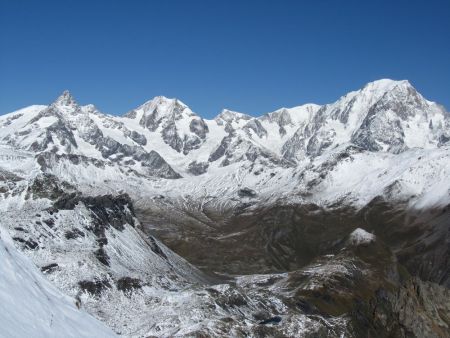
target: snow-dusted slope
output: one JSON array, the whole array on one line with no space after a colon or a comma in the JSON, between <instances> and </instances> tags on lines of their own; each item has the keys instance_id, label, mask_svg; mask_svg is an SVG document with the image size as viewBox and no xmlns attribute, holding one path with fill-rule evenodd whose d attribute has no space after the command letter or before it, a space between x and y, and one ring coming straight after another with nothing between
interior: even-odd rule
<instances>
[{"instance_id":1,"label":"snow-dusted slope","mask_svg":"<svg viewBox=\"0 0 450 338\"><path fill-rule=\"evenodd\" d=\"M280 313L286 313L286 325L274 329L275 336L302 330L305 334L326 330L320 316L308 316L300 311L287 312L289 298L283 293L262 287L257 292L252 285L252 294L248 295L244 286L237 287L232 283L210 285L209 278L155 239L142 231L139 221L134 217L132 204L126 196L89 196L81 194L71 185L48 174L23 179L4 169L1 178L2 193L0 203L2 222L0 243L1 273L0 295L2 312L7 313L0 321L4 325L0 336L11 337L85 337L107 337L109 332L85 314L84 309L108 325L118 334L129 337L189 337L203 335L218 337L230 334L237 336L255 336L262 328L260 322ZM330 324L335 330L344 331L347 320L333 319ZM49 286L49 281L58 288L59 292ZM13 325L21 325L20 329L15 331ZM69 296L60 296L60 290ZM36 270L38 266L45 278ZM17 253L16 248L24 253Z\"/></svg>"},{"instance_id":2,"label":"snow-dusted slope","mask_svg":"<svg viewBox=\"0 0 450 338\"><path fill-rule=\"evenodd\" d=\"M1 226L0 231L0 313L0 337L11 338L34 337L38 338L51 337L72 337L76 338L83 337L115 337L114 332L103 324L92 317L82 309L77 309L75 299L64 295L45 279L32 262L15 248L13 241L7 231Z\"/></svg>"},{"instance_id":3,"label":"snow-dusted slope","mask_svg":"<svg viewBox=\"0 0 450 338\"><path fill-rule=\"evenodd\" d=\"M93 196L81 195L73 186L48 174L29 176L25 179L3 169L0 181L2 190L0 205L2 231L7 230L16 246L27 255L54 285L77 301L78 305L105 322L117 332L128 335L143 336L152 330L160 319L143 310L152 311L162 295L170 294L171 290L181 290L204 282L205 278L197 269L175 254L154 238L143 233L139 222L134 216L132 203L126 195L113 196L109 195ZM172 330L177 325L170 317L166 322L167 330ZM131 319L139 315L139 320ZM19 308L25 305L18 304Z\"/></svg>"}]
</instances>

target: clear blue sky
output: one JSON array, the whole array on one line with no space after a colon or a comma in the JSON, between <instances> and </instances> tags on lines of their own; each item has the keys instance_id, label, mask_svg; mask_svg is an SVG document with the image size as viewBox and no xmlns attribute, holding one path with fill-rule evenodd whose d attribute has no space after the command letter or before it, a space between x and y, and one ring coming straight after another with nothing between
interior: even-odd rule
<instances>
[{"instance_id":1,"label":"clear blue sky","mask_svg":"<svg viewBox=\"0 0 450 338\"><path fill-rule=\"evenodd\" d=\"M332 102L347 92L378 78L408 79L427 98L438 102L450 109L450 0L349 1L345 0L289 1L119 1L45 1L0 0L0 113L6 113L31 104L48 104L65 89L69 89L81 104L93 103L102 111L113 114L121 114L157 95L179 98L204 117L214 117L223 107L256 115L285 106L293 106L309 102L322 104Z\"/></svg>"}]
</instances>

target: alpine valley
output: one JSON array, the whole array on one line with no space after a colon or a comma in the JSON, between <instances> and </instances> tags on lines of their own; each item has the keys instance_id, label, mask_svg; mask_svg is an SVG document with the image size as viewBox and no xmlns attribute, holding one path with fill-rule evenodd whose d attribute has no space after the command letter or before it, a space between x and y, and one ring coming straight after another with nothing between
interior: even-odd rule
<instances>
[{"instance_id":1,"label":"alpine valley","mask_svg":"<svg viewBox=\"0 0 450 338\"><path fill-rule=\"evenodd\" d=\"M159 96L120 116L105 115L92 105L80 106L67 90L50 105L34 105L0 116L0 336L7 337L275 337L450 337L450 114L441 106L424 98L408 81L377 80L326 105L307 104L292 108L284 108L256 117L224 109L213 121L201 118L180 100Z\"/></svg>"}]
</instances>

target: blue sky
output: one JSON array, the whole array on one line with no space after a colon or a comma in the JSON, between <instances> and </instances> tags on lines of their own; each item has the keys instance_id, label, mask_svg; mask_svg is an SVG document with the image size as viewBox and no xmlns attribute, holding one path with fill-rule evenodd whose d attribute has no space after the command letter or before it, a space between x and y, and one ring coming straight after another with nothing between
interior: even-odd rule
<instances>
[{"instance_id":1,"label":"blue sky","mask_svg":"<svg viewBox=\"0 0 450 338\"><path fill-rule=\"evenodd\" d=\"M284 106L288 107L310 102L322 104L332 102L347 92L362 87L365 83L381 78L408 79L427 98L438 102L450 109L450 0L352 1L348 0L288 1L121 1L46 1L0 0L0 113L9 112L30 104L48 104L65 89L69 89L81 104L93 103L102 111L113 114L121 114L158 95L179 98L204 117L214 117L223 107L256 115Z\"/></svg>"}]
</instances>

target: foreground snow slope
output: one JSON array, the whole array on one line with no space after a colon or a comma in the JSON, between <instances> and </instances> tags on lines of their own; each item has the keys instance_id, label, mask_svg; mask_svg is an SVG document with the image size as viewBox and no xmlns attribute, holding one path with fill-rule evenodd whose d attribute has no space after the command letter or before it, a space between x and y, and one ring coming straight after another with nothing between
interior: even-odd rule
<instances>
[{"instance_id":1,"label":"foreground snow slope","mask_svg":"<svg viewBox=\"0 0 450 338\"><path fill-rule=\"evenodd\" d=\"M6 338L21 337L72 337L76 338L83 337L116 337L113 331L82 310L76 307L74 299L64 295L45 279L32 262L15 248L12 240L7 231L1 226L0 231L0 314L0 336Z\"/></svg>"}]
</instances>

